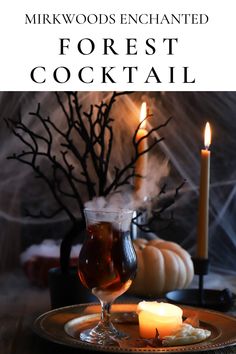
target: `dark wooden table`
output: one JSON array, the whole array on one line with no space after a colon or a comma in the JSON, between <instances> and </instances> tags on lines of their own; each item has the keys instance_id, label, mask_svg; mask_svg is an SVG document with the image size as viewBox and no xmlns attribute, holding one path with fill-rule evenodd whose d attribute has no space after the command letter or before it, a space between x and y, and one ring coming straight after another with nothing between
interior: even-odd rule
<instances>
[{"instance_id":1,"label":"dark wooden table","mask_svg":"<svg viewBox=\"0 0 236 354\"><path fill-rule=\"evenodd\" d=\"M18 273L5 275L0 277L0 354L73 354L86 353L83 349L83 351L58 345L40 338L33 333L32 328L32 323L37 316L51 309L48 290L44 290L33 287L29 285L27 280L20 271ZM203 353L215 354L236 353L236 347L229 347L223 349L205 352Z\"/></svg>"}]
</instances>

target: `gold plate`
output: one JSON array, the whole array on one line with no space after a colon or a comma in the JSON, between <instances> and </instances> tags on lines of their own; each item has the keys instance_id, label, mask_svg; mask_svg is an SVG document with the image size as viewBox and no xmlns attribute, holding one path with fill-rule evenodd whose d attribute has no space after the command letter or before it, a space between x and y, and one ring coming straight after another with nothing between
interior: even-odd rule
<instances>
[{"instance_id":1,"label":"gold plate","mask_svg":"<svg viewBox=\"0 0 236 354\"><path fill-rule=\"evenodd\" d=\"M108 352L131 353L133 352L138 353L148 352L155 353L171 352L172 353L182 352L215 350L224 347L236 345L236 318L214 311L204 309L181 306L184 317L189 317L197 314L200 321L200 327L211 330L211 336L206 340L199 343L173 347L143 347L145 348L136 347L122 348L114 346L106 346L96 345L84 342L79 339L79 332L95 325L99 318L100 306L97 304L81 304L57 309L47 312L36 319L34 323L34 331L40 336L50 341L71 347L80 348L86 350L92 350ZM139 338L136 310L137 304L131 304L114 304L112 307L112 320L118 329L130 335L131 338Z\"/></svg>"}]
</instances>

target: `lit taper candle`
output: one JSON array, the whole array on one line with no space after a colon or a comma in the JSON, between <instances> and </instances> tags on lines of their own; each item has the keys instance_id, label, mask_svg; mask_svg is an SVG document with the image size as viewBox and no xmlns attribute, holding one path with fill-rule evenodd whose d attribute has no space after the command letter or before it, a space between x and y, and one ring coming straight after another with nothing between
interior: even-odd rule
<instances>
[{"instance_id":1,"label":"lit taper candle","mask_svg":"<svg viewBox=\"0 0 236 354\"><path fill-rule=\"evenodd\" d=\"M201 162L200 183L199 200L198 221L197 244L197 257L207 259L208 257L208 235L209 213L209 196L210 174L210 157L211 155L209 149L211 142L211 130L210 125L207 121L205 128L204 141L205 149L201 149Z\"/></svg>"},{"instance_id":2,"label":"lit taper candle","mask_svg":"<svg viewBox=\"0 0 236 354\"><path fill-rule=\"evenodd\" d=\"M139 197L145 197L145 190L144 185L145 187L144 179L146 175L147 171L148 154L146 153L145 153L139 157L136 163L135 168L135 172L136 176L135 178L134 185L136 193L138 193ZM146 129L146 121L145 119L147 115L147 109L146 102L143 102L141 106L140 113L140 122L142 122L136 136L136 142L137 142L141 139L143 140L141 140L138 145L138 153L145 151L148 147L147 138L143 139L148 133Z\"/></svg>"}]
</instances>

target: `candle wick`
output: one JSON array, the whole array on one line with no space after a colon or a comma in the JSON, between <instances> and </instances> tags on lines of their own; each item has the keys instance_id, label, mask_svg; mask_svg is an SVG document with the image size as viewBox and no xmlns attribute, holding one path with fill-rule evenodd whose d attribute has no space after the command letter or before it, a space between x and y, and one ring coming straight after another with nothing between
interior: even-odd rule
<instances>
[{"instance_id":1,"label":"candle wick","mask_svg":"<svg viewBox=\"0 0 236 354\"><path fill-rule=\"evenodd\" d=\"M209 150L210 144L206 144L205 146L205 150Z\"/></svg>"}]
</instances>

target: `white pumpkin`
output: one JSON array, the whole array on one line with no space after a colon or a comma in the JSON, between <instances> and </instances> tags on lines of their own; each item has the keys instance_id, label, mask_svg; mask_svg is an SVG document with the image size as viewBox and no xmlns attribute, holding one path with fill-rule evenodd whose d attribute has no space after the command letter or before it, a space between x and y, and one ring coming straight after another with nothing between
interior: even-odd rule
<instances>
[{"instance_id":1,"label":"white pumpkin","mask_svg":"<svg viewBox=\"0 0 236 354\"><path fill-rule=\"evenodd\" d=\"M194 275L193 264L189 253L176 243L165 241L159 238L150 241L140 238L133 241L133 242L137 257L137 273L129 292L136 295L151 297L160 296L169 291L184 288L188 286L192 280Z\"/></svg>"}]
</instances>

